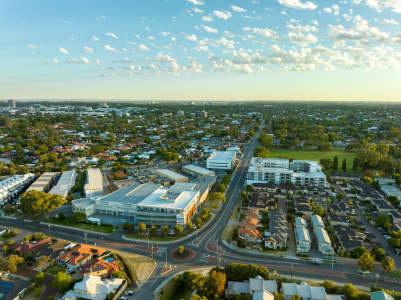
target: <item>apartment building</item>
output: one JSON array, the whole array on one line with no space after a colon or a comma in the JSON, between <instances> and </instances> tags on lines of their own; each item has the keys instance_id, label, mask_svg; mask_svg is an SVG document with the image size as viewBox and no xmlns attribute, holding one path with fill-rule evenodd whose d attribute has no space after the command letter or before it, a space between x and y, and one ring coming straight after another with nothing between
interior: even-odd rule
<instances>
[{"instance_id":1,"label":"apartment building","mask_svg":"<svg viewBox=\"0 0 401 300\"><path fill-rule=\"evenodd\" d=\"M6 203L6 202L20 193L26 185L33 181L36 175L32 174L26 174L24 175L15 175L8 178L0 182L0 205L2 205Z\"/></svg>"},{"instance_id":2,"label":"apartment building","mask_svg":"<svg viewBox=\"0 0 401 300\"><path fill-rule=\"evenodd\" d=\"M247 184L263 183L280 184L284 184L288 182L299 185L322 187L326 186L326 176L323 172L319 163L312 161L302 161L298 160L290 161L286 159L264 158L255 157L251 160L247 175Z\"/></svg>"},{"instance_id":3,"label":"apartment building","mask_svg":"<svg viewBox=\"0 0 401 300\"><path fill-rule=\"evenodd\" d=\"M305 219L298 217L295 220L295 235L296 239L297 253L301 253L303 254L308 253L311 247L311 240L310 236L309 231L307 228L307 224L305 220Z\"/></svg>"}]
</instances>

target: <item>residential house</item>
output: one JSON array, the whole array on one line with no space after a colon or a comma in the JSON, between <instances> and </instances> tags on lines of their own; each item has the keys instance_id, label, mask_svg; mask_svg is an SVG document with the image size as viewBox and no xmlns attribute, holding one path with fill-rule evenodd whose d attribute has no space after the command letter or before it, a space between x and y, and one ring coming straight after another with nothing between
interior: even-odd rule
<instances>
[{"instance_id":1,"label":"residential house","mask_svg":"<svg viewBox=\"0 0 401 300\"><path fill-rule=\"evenodd\" d=\"M269 214L269 232L265 232L265 247L276 250L287 247L288 233L288 223L285 215L283 214L273 212Z\"/></svg>"},{"instance_id":2,"label":"residential house","mask_svg":"<svg viewBox=\"0 0 401 300\"><path fill-rule=\"evenodd\" d=\"M240 282L228 281L227 286L225 293L226 296L235 295L248 295L248 294L252 295L252 300L264 300L269 299L273 300L274 298L273 294L277 291L277 284L275 280L265 280L259 275L254 278L250 278L248 281Z\"/></svg>"},{"instance_id":3,"label":"residential house","mask_svg":"<svg viewBox=\"0 0 401 300\"><path fill-rule=\"evenodd\" d=\"M371 293L371 300L394 300L394 297L393 297L384 291L376 291Z\"/></svg>"},{"instance_id":4,"label":"residential house","mask_svg":"<svg viewBox=\"0 0 401 300\"><path fill-rule=\"evenodd\" d=\"M295 220L295 233L297 249L297 253L308 253L310 249L311 245L311 240L309 232L307 228L307 224L305 220L305 219L298 217Z\"/></svg>"},{"instance_id":5,"label":"residential house","mask_svg":"<svg viewBox=\"0 0 401 300\"><path fill-rule=\"evenodd\" d=\"M91 275L96 276L114 275L112 274L120 270L119 265L117 261L112 259L109 259L105 260L101 258L97 258L99 259L95 259L91 262L82 266L81 265L80 272L85 276Z\"/></svg>"},{"instance_id":6,"label":"residential house","mask_svg":"<svg viewBox=\"0 0 401 300\"><path fill-rule=\"evenodd\" d=\"M74 270L90 262L103 256L109 252L101 248L82 244L78 244L64 254L58 259L58 263L65 266L69 269Z\"/></svg>"},{"instance_id":7,"label":"residential house","mask_svg":"<svg viewBox=\"0 0 401 300\"><path fill-rule=\"evenodd\" d=\"M46 238L39 241L30 241L22 242L16 245L15 247L15 251L18 255L23 256L35 253L37 252L43 248L48 246L52 243L52 239L49 237Z\"/></svg>"},{"instance_id":8,"label":"residential house","mask_svg":"<svg viewBox=\"0 0 401 300\"><path fill-rule=\"evenodd\" d=\"M75 300L79 299L98 300L105 300L109 294L116 294L123 285L124 283L124 279L113 278L111 279L103 280L98 276L93 276L86 276L83 280L75 284L73 290L68 291L62 299L63 300Z\"/></svg>"},{"instance_id":9,"label":"residential house","mask_svg":"<svg viewBox=\"0 0 401 300\"><path fill-rule=\"evenodd\" d=\"M297 295L303 300L326 300L343 299L338 295L327 295L324 287L318 286L310 286L305 281L300 284L292 283L282 283L282 291L285 300L291 300L293 296Z\"/></svg>"},{"instance_id":10,"label":"residential house","mask_svg":"<svg viewBox=\"0 0 401 300\"><path fill-rule=\"evenodd\" d=\"M258 209L255 209L249 208L244 220L241 223L238 229L238 233L240 238L244 239L245 241L250 242L256 243L261 241L261 234L258 229L259 225L259 219L258 217L259 213Z\"/></svg>"}]
</instances>

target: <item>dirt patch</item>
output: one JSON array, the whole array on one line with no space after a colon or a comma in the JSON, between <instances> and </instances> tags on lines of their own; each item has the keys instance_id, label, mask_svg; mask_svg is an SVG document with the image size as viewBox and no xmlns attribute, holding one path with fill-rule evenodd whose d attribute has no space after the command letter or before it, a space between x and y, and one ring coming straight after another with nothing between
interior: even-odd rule
<instances>
[{"instance_id":1,"label":"dirt patch","mask_svg":"<svg viewBox=\"0 0 401 300\"><path fill-rule=\"evenodd\" d=\"M128 267L132 270L136 277L136 279L140 284L147 280L147 279L153 271L156 264L152 259L144 256L128 253L114 250L112 251L123 257Z\"/></svg>"}]
</instances>

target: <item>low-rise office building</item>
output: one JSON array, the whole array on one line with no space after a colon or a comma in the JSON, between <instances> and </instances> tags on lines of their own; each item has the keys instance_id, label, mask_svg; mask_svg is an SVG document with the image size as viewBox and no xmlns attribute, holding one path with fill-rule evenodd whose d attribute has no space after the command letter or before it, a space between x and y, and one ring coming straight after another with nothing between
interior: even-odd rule
<instances>
[{"instance_id":1,"label":"low-rise office building","mask_svg":"<svg viewBox=\"0 0 401 300\"><path fill-rule=\"evenodd\" d=\"M4 204L12 198L19 194L24 188L26 186L31 182L32 182L36 175L28 173L30 174L20 175L15 175L8 178L0 182L0 205Z\"/></svg>"},{"instance_id":2,"label":"low-rise office building","mask_svg":"<svg viewBox=\"0 0 401 300\"><path fill-rule=\"evenodd\" d=\"M302 161L298 160L290 161L286 159L276 159L253 157L250 163L247 175L247 184L251 185L257 183L285 184L285 183L290 182L294 184L299 185L322 187L326 186L326 176L323 172L319 163L312 161Z\"/></svg>"},{"instance_id":3,"label":"low-rise office building","mask_svg":"<svg viewBox=\"0 0 401 300\"><path fill-rule=\"evenodd\" d=\"M193 164L191 164L182 167L183 172L184 172L193 176L214 176L215 174L215 172L201 167Z\"/></svg>"},{"instance_id":4,"label":"low-rise office building","mask_svg":"<svg viewBox=\"0 0 401 300\"><path fill-rule=\"evenodd\" d=\"M229 170L233 169L235 162L236 158L236 154L235 152L225 151L215 151L208 157L207 162L207 168L210 169L214 169Z\"/></svg>"},{"instance_id":5,"label":"low-rise office building","mask_svg":"<svg viewBox=\"0 0 401 300\"><path fill-rule=\"evenodd\" d=\"M75 212L83 212L88 216L96 214L118 216L129 219L129 222L135 224L144 223L148 225L168 225L172 227L177 224L184 225L188 222L196 211L199 205L206 199L209 192L216 181L216 176L203 177L199 182L191 183L185 183L179 182L168 188L152 183L148 183L137 186L131 186L123 188L103 197L90 197L76 200L72 202L72 210Z\"/></svg>"},{"instance_id":6,"label":"low-rise office building","mask_svg":"<svg viewBox=\"0 0 401 300\"><path fill-rule=\"evenodd\" d=\"M173 182L188 182L188 177L182 175L173 171L166 169L157 169L153 171L154 173L159 175Z\"/></svg>"},{"instance_id":7,"label":"low-rise office building","mask_svg":"<svg viewBox=\"0 0 401 300\"><path fill-rule=\"evenodd\" d=\"M37 179L33 183L28 189L27 192L29 191L33 191L48 192L53 185L58 175L58 173L52 172L45 172Z\"/></svg>"},{"instance_id":8,"label":"low-rise office building","mask_svg":"<svg viewBox=\"0 0 401 300\"><path fill-rule=\"evenodd\" d=\"M102 174L100 169L96 168L88 168L87 170L86 183L84 186L84 192L86 197L101 196L103 195L103 179Z\"/></svg>"},{"instance_id":9,"label":"low-rise office building","mask_svg":"<svg viewBox=\"0 0 401 300\"><path fill-rule=\"evenodd\" d=\"M50 194L54 194L59 195L63 197L67 197L68 194L74 185L76 179L77 173L75 169L72 170L63 172L57 183L49 192Z\"/></svg>"}]
</instances>

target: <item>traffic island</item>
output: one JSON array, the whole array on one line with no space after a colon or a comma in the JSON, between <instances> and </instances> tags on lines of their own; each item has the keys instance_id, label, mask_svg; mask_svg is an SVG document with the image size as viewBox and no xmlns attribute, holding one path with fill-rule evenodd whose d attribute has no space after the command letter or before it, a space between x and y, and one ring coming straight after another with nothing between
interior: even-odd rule
<instances>
[{"instance_id":1,"label":"traffic island","mask_svg":"<svg viewBox=\"0 0 401 300\"><path fill-rule=\"evenodd\" d=\"M170 255L174 260L181 261L186 261L191 259L194 257L195 253L194 251L188 248L184 248L183 246L178 247L178 248L171 251Z\"/></svg>"}]
</instances>

